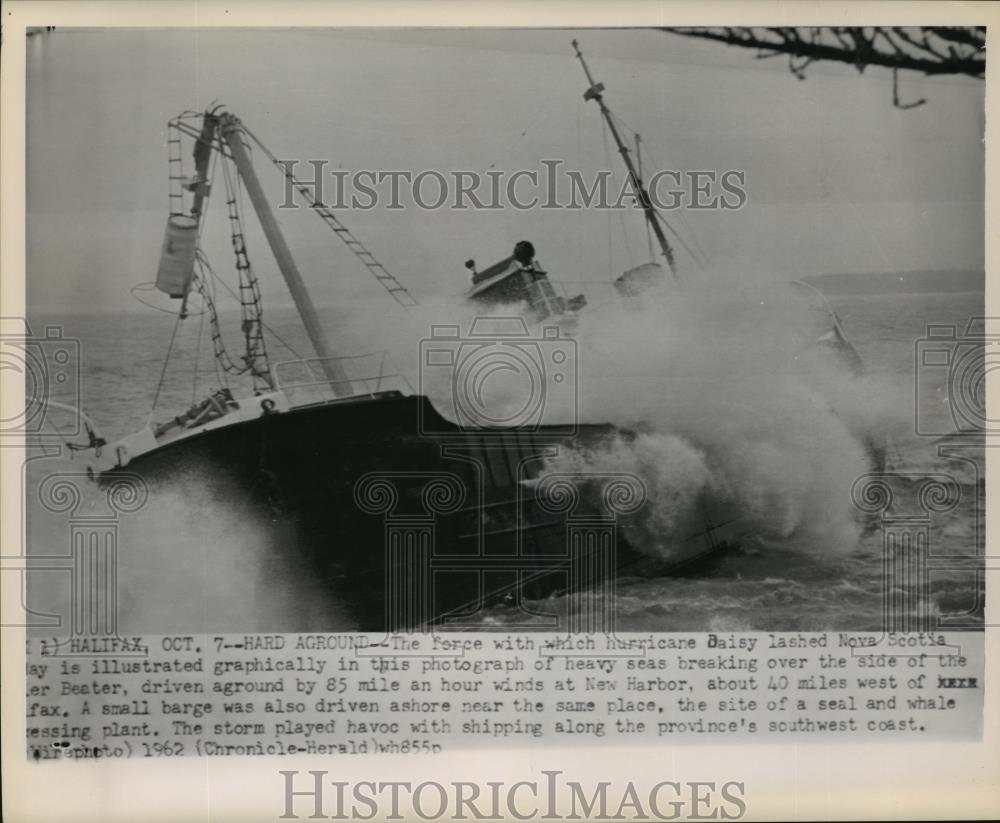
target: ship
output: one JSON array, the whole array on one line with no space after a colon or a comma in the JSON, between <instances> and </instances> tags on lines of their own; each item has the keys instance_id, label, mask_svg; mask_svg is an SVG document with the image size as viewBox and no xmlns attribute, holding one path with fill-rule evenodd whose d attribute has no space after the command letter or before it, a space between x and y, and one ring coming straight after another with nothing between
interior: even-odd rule
<instances>
[{"instance_id":1,"label":"ship","mask_svg":"<svg viewBox=\"0 0 1000 823\"><path fill-rule=\"evenodd\" d=\"M404 631L437 627L481 627L481 612L497 602L524 616L524 626L585 631L613 631L613 586L624 576L704 574L751 535L751 526L728 501L706 496L680 525L668 551L652 554L631 542L621 524L652 502L641 478L625 474L580 477L549 471L551 458L566 449L586 452L614 439L633 440L638 434L615 425L544 419L530 410L516 420L446 416L381 354L364 356L336 354L260 181L251 149L258 149L309 201L313 210L400 306L413 307L418 301L336 215L310 193L236 115L219 105L180 114L168 123L169 212L155 287L177 303L178 326L195 294L209 319L219 374L239 376L251 385L242 397L222 383L198 402L111 443L85 415L88 443L76 444L95 483L142 482L154 500L159 489L217 486L226 493L204 495L220 506L233 494L269 516L285 550L297 554L305 571L351 612L362 630ZM422 357L456 368L475 359L477 339L503 339L529 363L551 351L555 360L581 312L588 311L585 295L559 296L530 241L519 241L509 257L480 271L470 259L473 282L465 298L476 306L520 304L526 315L482 318L484 324L506 323L506 328L437 329ZM277 363L269 356L260 287L249 255L240 190L247 195L315 354ZM218 169L222 172L238 285L244 353L233 358L224 344L210 282L215 275L199 242ZM594 81L574 40L589 83L584 99L597 102L618 146L645 217L671 275L677 265L663 226L603 98L604 86ZM627 272L613 284L623 300L641 300L668 279L659 263L652 262ZM837 322L825 342L841 351L854 352ZM546 610L555 599L566 609L564 615Z\"/></svg>"}]
</instances>

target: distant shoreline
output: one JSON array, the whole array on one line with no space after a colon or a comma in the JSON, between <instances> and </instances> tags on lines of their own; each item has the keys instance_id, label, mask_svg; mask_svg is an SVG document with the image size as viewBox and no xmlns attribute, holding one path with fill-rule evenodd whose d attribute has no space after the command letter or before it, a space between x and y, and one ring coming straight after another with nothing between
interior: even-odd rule
<instances>
[{"instance_id":1,"label":"distant shoreline","mask_svg":"<svg viewBox=\"0 0 1000 823\"><path fill-rule=\"evenodd\" d=\"M985 293L985 271L963 270L918 270L903 272L850 273L827 274L804 277L802 280L815 286L826 295L907 294L922 294Z\"/></svg>"},{"instance_id":2,"label":"distant shoreline","mask_svg":"<svg viewBox=\"0 0 1000 823\"><path fill-rule=\"evenodd\" d=\"M828 297L842 297L876 295L985 294L985 271L955 270L951 271L923 271L868 273L845 273L814 275L799 278L804 282L811 284ZM77 315L141 315L150 316L156 314L138 303L133 306L108 308L94 307L83 309L77 306L29 305L27 309L27 317L39 319L54 316ZM316 306L321 313L343 310L349 311L379 298L323 303ZM283 303L272 306L275 311L295 311L292 303ZM220 314L239 313L238 307L220 309ZM164 312L164 316L175 317L171 312Z\"/></svg>"}]
</instances>

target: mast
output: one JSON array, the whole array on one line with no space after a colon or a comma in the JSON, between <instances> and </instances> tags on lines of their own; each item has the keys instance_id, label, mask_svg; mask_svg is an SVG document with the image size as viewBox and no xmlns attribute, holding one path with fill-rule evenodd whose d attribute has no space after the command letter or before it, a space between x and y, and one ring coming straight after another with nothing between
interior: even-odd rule
<instances>
[{"instance_id":1,"label":"mast","mask_svg":"<svg viewBox=\"0 0 1000 823\"><path fill-rule=\"evenodd\" d=\"M641 137L639 133L635 133L635 145L636 161L639 177L642 178L643 173L643 169L641 149ZM650 260L653 261L654 257L652 239L652 235L647 221L647 243Z\"/></svg>"},{"instance_id":2,"label":"mast","mask_svg":"<svg viewBox=\"0 0 1000 823\"><path fill-rule=\"evenodd\" d=\"M242 139L243 129L240 120L232 114L224 113L219 116L219 127L220 133L228 145L237 168L246 188L270 247L289 289L324 373L337 397L353 394L351 384L341 364L334 359L335 355L324 332L314 305L258 179Z\"/></svg>"},{"instance_id":3,"label":"mast","mask_svg":"<svg viewBox=\"0 0 1000 823\"><path fill-rule=\"evenodd\" d=\"M595 82L580 50L578 41L574 39L572 45L585 73L590 86L584 94L584 99L596 101L626 166L631 181L638 194L647 221L657 239L662 253L672 274L677 277L673 251L669 244L647 191L614 122L609 109L604 102L602 94L604 87L603 83Z\"/></svg>"}]
</instances>

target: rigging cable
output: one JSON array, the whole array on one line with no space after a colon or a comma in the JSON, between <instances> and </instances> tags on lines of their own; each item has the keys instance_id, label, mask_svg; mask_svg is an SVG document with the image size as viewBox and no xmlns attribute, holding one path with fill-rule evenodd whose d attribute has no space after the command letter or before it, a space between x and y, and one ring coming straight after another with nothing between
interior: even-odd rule
<instances>
[{"instance_id":1,"label":"rigging cable","mask_svg":"<svg viewBox=\"0 0 1000 823\"><path fill-rule=\"evenodd\" d=\"M192 405L197 401L197 392L200 367L200 357L201 345L204 333L205 302L202 295L202 310L198 313L199 319L198 334L196 341L192 387ZM217 165L217 155L213 152L210 157L209 166L209 177L207 189L210 193L214 182ZM204 235L209 213L207 206L203 205L199 217L199 250L200 248L200 238ZM218 367L213 358L213 368L218 378Z\"/></svg>"},{"instance_id":2,"label":"rigging cable","mask_svg":"<svg viewBox=\"0 0 1000 823\"><path fill-rule=\"evenodd\" d=\"M288 343L270 326L262 320L261 323L262 327L272 335L278 343L285 347L288 351L298 359L307 359L298 352ZM238 296L227 283L216 274L213 270L209 269L210 274L219 285L220 283L223 287L234 299L239 300Z\"/></svg>"},{"instance_id":3,"label":"rigging cable","mask_svg":"<svg viewBox=\"0 0 1000 823\"><path fill-rule=\"evenodd\" d=\"M641 147L641 139L639 133L634 133L636 158L640 182L643 178L643 171ZM655 253L653 247L653 235L652 230L647 219L645 225L647 240L647 249L650 261L655 261Z\"/></svg>"},{"instance_id":4,"label":"rigging cable","mask_svg":"<svg viewBox=\"0 0 1000 823\"><path fill-rule=\"evenodd\" d=\"M180 325L184 318L182 314L178 313L171 337L168 345L167 352L162 368L150 411L147 425L150 425L165 381L166 373L171 353Z\"/></svg>"},{"instance_id":5,"label":"rigging cable","mask_svg":"<svg viewBox=\"0 0 1000 823\"><path fill-rule=\"evenodd\" d=\"M308 187L296 178L260 140L241 122L241 129L262 151L271 162L282 171L283 176L306 198L310 206L334 232L354 255L369 271L398 304L407 309L419 305L416 299L386 268L374 255L324 203L315 200Z\"/></svg>"},{"instance_id":6,"label":"rigging cable","mask_svg":"<svg viewBox=\"0 0 1000 823\"><path fill-rule=\"evenodd\" d=\"M612 218L609 210L607 223L608 233L607 247L608 255L608 275L611 282L615 280L615 268L613 260L612 247ZM608 141L608 128L602 117L602 138L605 156L605 162L608 169L612 169L612 163L610 149Z\"/></svg>"},{"instance_id":7,"label":"rigging cable","mask_svg":"<svg viewBox=\"0 0 1000 823\"><path fill-rule=\"evenodd\" d=\"M192 391L192 404L196 403L200 361L201 343L204 331L204 310L199 315L199 320L198 335L196 339L196 344L194 360Z\"/></svg>"},{"instance_id":8,"label":"rigging cable","mask_svg":"<svg viewBox=\"0 0 1000 823\"><path fill-rule=\"evenodd\" d=\"M701 248L696 235L687 224L681 211L677 212L678 219L690 236L691 243L696 249L692 249L680 234L666 219L655 206L653 212L660 224L670 232L681 246L700 267L707 268L709 264L707 257ZM638 133L621 119L615 112L610 112L617 124L625 131L637 137ZM647 153L656 166L656 162L651 152L647 148Z\"/></svg>"},{"instance_id":9,"label":"rigging cable","mask_svg":"<svg viewBox=\"0 0 1000 823\"><path fill-rule=\"evenodd\" d=\"M215 287L217 284L222 286L226 291L235 301L239 302L240 298L228 283L217 274L208 262L206 257L204 261L204 269L208 274L210 278L210 284L204 287L207 291L209 287L213 295L215 294ZM269 332L276 340L298 359L306 359L288 343L268 324L261 320L261 324L262 328ZM210 297L203 293L203 297L207 298L213 310L216 302L214 296Z\"/></svg>"},{"instance_id":10,"label":"rigging cable","mask_svg":"<svg viewBox=\"0 0 1000 823\"><path fill-rule=\"evenodd\" d=\"M616 199L614 211L618 212L620 226L628 269L634 268L635 259L632 253L624 210L617 208L618 202ZM613 167L608 139L609 135L609 127L602 117L602 132L605 154L605 160L609 169ZM609 259L610 275L613 280L616 272L611 259L611 228L612 218L609 210ZM625 181L631 181L631 176L626 174ZM624 186L618 192L619 196L624 190ZM644 219L648 232L649 231L648 222ZM639 203L636 197L634 202Z\"/></svg>"},{"instance_id":11,"label":"rigging cable","mask_svg":"<svg viewBox=\"0 0 1000 823\"><path fill-rule=\"evenodd\" d=\"M130 296L143 306L156 311L174 316L178 313L172 309L167 309L146 301L139 297L138 293L158 291L154 282L150 281L132 286L129 291ZM187 311L187 316L198 316L204 309L204 307L198 312Z\"/></svg>"},{"instance_id":12,"label":"rigging cable","mask_svg":"<svg viewBox=\"0 0 1000 823\"><path fill-rule=\"evenodd\" d=\"M243 366L238 366L228 353L222 335L221 326L211 292L213 284L210 277L205 275L206 271L214 277L214 272L203 250L199 248L196 254L196 261L199 271L199 290L207 302L209 312L215 356L225 372L235 375L250 372L255 390L262 388L273 388L265 343L261 331L261 297L257 280L252 270L246 248L244 230L239 208L240 189L238 175L235 184L227 164L223 162L222 166L226 190L226 198L231 230L231 241L236 257L236 265L239 275L239 285L242 326L246 351Z\"/></svg>"},{"instance_id":13,"label":"rigging cable","mask_svg":"<svg viewBox=\"0 0 1000 823\"><path fill-rule=\"evenodd\" d=\"M711 260L699 242L697 233L692 230L685 217L683 209L678 209L677 214L678 220L689 236L691 243L699 255L695 255L689 250L696 262L707 270L711 264ZM658 216L666 227L677 237L679 242L681 242L678 234L673 228L666 224L665 218L657 212ZM651 159L656 163L651 152L649 152Z\"/></svg>"}]
</instances>

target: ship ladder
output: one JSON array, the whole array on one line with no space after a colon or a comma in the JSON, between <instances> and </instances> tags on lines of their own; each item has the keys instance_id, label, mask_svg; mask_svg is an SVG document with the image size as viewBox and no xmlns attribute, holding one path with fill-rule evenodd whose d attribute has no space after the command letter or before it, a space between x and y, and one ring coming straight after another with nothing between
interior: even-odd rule
<instances>
[{"instance_id":1,"label":"ship ladder","mask_svg":"<svg viewBox=\"0 0 1000 823\"><path fill-rule=\"evenodd\" d=\"M244 131L282 173L285 178L306 198L312 208L368 270L383 287L402 307L409 308L419 305L417 300L386 268L374 255L326 205L314 199L308 187L294 176L255 135L243 126Z\"/></svg>"}]
</instances>

